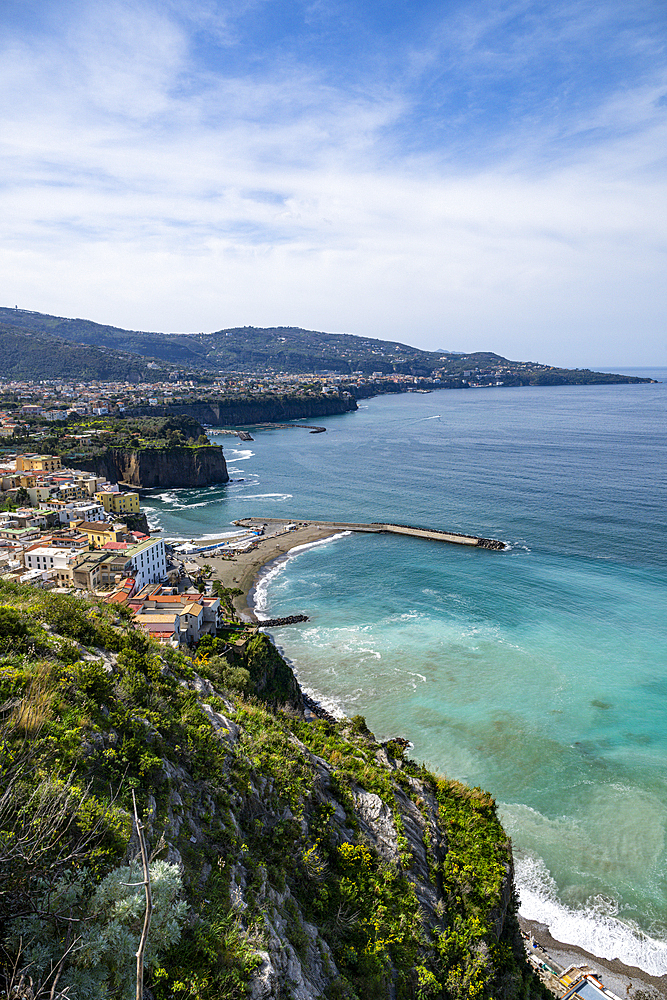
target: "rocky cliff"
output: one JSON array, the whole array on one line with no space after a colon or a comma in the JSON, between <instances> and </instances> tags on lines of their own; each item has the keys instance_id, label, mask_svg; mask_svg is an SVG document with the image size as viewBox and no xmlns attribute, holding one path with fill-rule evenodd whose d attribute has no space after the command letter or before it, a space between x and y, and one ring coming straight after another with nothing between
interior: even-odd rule
<instances>
[{"instance_id":1,"label":"rocky cliff","mask_svg":"<svg viewBox=\"0 0 667 1000\"><path fill-rule=\"evenodd\" d=\"M7 723L0 749L8 766L0 770L0 931L8 945L5 984L24 970L36 984L57 966L59 996L133 998L133 962L143 918L143 890L126 866L138 847L131 819L134 791L154 858L155 900L144 995L152 1000L215 1000L248 997L258 1000L535 1000L546 995L526 964L517 924L510 847L489 794L437 776L406 758L404 741L378 742L360 717L340 722L303 713L301 695L290 668L261 633L230 649L222 640L194 661L171 649L157 648L118 617L118 606L87 606L80 600L0 583L0 639L12 641L1 660L0 691ZM36 855L30 807L55 800L60 849ZM15 855L25 828L26 857ZM8 988L8 996L29 996Z\"/></svg>"},{"instance_id":2,"label":"rocky cliff","mask_svg":"<svg viewBox=\"0 0 667 1000\"><path fill-rule=\"evenodd\" d=\"M236 396L185 403L151 407L145 406L126 411L128 416L166 416L177 414L190 416L203 423L214 426L234 426L267 422L282 422L295 419L314 418L354 411L358 408L355 399L349 395L334 396L324 395L302 396L282 396L268 395L243 398Z\"/></svg>"},{"instance_id":3,"label":"rocky cliff","mask_svg":"<svg viewBox=\"0 0 667 1000\"><path fill-rule=\"evenodd\" d=\"M221 445L202 446L178 446L166 448L149 448L141 450L110 448L100 455L86 460L77 460L77 466L104 475L112 482L122 482L132 486L147 488L164 487L174 488L204 486L228 481L229 477Z\"/></svg>"}]
</instances>

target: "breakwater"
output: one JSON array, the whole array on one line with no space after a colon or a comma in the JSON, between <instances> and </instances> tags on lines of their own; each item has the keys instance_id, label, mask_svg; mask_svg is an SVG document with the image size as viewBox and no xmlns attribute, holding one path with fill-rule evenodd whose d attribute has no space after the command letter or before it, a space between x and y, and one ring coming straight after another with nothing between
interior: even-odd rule
<instances>
[{"instance_id":1,"label":"breakwater","mask_svg":"<svg viewBox=\"0 0 667 1000\"><path fill-rule=\"evenodd\" d=\"M309 425L298 423L286 423L264 422L253 425L262 429L308 429L312 434L326 432L326 427L315 425Z\"/></svg>"},{"instance_id":2,"label":"breakwater","mask_svg":"<svg viewBox=\"0 0 667 1000\"><path fill-rule=\"evenodd\" d=\"M258 623L261 628L277 627L282 626L296 624L309 621L309 616L302 614L290 615L285 617L261 620Z\"/></svg>"},{"instance_id":3,"label":"breakwater","mask_svg":"<svg viewBox=\"0 0 667 1000\"><path fill-rule=\"evenodd\" d=\"M430 529L413 526L378 522L367 523L313 520L288 522L284 519L252 517L238 519L234 522L237 526L256 529L276 528L283 525L285 530L310 527L331 531L346 531L370 533L390 533L407 535L426 539L494 550L505 550L505 543L499 540L434 529Z\"/></svg>"}]
</instances>

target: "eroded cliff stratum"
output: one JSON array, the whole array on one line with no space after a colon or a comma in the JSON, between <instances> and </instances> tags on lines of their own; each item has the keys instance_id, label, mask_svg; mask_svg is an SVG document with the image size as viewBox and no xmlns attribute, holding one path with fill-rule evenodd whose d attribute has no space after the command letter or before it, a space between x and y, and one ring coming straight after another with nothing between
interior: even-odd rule
<instances>
[{"instance_id":1,"label":"eroded cliff stratum","mask_svg":"<svg viewBox=\"0 0 667 1000\"><path fill-rule=\"evenodd\" d=\"M172 488L205 486L228 481L229 476L222 447L215 445L136 449L110 448L95 458L77 461L77 466L105 475L111 482L121 482L132 486L145 488L168 487Z\"/></svg>"}]
</instances>

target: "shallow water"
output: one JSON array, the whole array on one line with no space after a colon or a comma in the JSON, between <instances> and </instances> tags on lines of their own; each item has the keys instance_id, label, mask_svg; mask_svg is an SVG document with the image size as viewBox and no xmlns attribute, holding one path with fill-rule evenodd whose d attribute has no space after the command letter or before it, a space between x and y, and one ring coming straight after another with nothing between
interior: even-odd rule
<instances>
[{"instance_id":1,"label":"shallow water","mask_svg":"<svg viewBox=\"0 0 667 1000\"><path fill-rule=\"evenodd\" d=\"M514 844L524 915L547 922L555 936L659 975L667 972L667 895L664 878L667 855L667 654L665 501L667 497L667 384L663 385L492 389L411 394L364 401L358 413L323 419L328 434L310 435L305 429L256 431L254 443L234 448L222 437L233 481L201 491L165 491L148 502L167 532L190 538L227 529L232 518L249 515L387 520L482 534L509 542L508 552L491 552L396 536L352 535L302 551L269 568L255 591L258 609L271 616L306 612L311 621L275 634L307 690L348 714L363 713L378 736L404 735L414 743L413 755L442 772L493 791Z\"/></svg>"}]
</instances>

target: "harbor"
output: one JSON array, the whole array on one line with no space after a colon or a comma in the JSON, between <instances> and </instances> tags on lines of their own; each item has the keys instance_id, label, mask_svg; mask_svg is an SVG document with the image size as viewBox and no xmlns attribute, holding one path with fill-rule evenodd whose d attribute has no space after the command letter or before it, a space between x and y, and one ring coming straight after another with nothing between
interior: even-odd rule
<instances>
[{"instance_id":1,"label":"harbor","mask_svg":"<svg viewBox=\"0 0 667 1000\"><path fill-rule=\"evenodd\" d=\"M285 518L245 517L232 522L239 530L237 535L227 535L208 539L202 544L194 541L174 543L174 552L184 561L184 569L210 567L215 578L221 580L225 586L239 588L244 593L233 601L237 609L246 619L255 620L255 616L248 598L260 569L268 563L287 554L292 549L346 533L399 534L428 540L499 551L506 547L502 541L475 536L399 524L309 520L292 521Z\"/></svg>"},{"instance_id":2,"label":"harbor","mask_svg":"<svg viewBox=\"0 0 667 1000\"><path fill-rule=\"evenodd\" d=\"M431 540L494 550L502 550L506 547L504 542L479 536L399 524L377 522L365 523L352 522L308 521L299 520L287 525L287 530L299 528L317 527L332 532L346 531L368 533L389 533L406 535ZM238 526L263 531L285 523L284 519L250 517L239 519L233 523Z\"/></svg>"}]
</instances>

